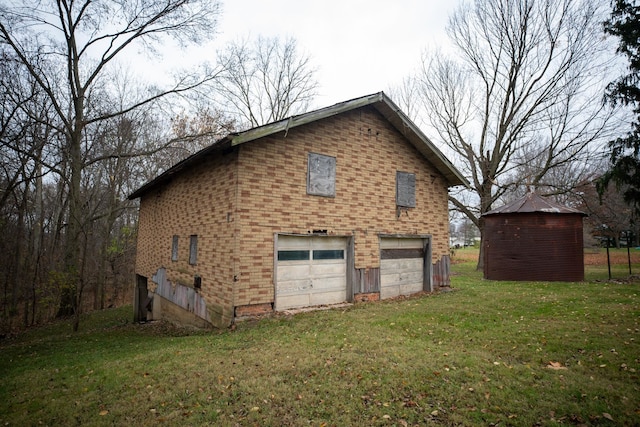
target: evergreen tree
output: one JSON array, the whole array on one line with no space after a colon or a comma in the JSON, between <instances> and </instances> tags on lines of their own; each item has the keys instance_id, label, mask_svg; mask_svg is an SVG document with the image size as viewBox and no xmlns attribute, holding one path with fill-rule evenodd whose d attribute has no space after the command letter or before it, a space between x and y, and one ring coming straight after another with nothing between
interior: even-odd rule
<instances>
[{"instance_id":1,"label":"evergreen tree","mask_svg":"<svg viewBox=\"0 0 640 427\"><path fill-rule=\"evenodd\" d=\"M629 62L628 73L609 85L607 96L614 103L621 103L632 108L635 118L631 124L631 129L626 136L609 142L611 167L598 183L598 190L601 195L611 181L622 191L625 200L640 214L640 65L640 7L635 0L614 0L611 17L605 24L605 32L619 38L618 52L626 55Z\"/></svg>"}]
</instances>

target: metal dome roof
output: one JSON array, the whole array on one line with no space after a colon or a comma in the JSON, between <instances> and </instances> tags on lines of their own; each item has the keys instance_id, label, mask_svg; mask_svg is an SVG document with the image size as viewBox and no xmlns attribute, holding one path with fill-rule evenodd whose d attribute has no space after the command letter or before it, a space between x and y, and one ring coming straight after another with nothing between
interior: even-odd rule
<instances>
[{"instance_id":1,"label":"metal dome roof","mask_svg":"<svg viewBox=\"0 0 640 427\"><path fill-rule=\"evenodd\" d=\"M483 216L499 214L528 213L541 212L563 214L578 214L586 216L585 213L576 209L560 205L545 198L532 191L524 196L512 202L506 204L500 207L484 213Z\"/></svg>"}]
</instances>

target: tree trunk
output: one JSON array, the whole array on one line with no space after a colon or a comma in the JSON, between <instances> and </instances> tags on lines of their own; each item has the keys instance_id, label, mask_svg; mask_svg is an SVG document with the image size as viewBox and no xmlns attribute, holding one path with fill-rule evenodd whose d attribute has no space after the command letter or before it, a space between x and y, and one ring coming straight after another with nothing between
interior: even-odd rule
<instances>
[{"instance_id":1,"label":"tree trunk","mask_svg":"<svg viewBox=\"0 0 640 427\"><path fill-rule=\"evenodd\" d=\"M40 162L41 154L41 150L38 154L38 160L36 166L35 191L35 198L34 202L35 210L35 220L33 236L33 250L32 252L35 257L33 264L33 269L31 285L31 317L30 324L27 317L25 317L26 322L25 326L34 325L36 315L37 293L38 284L40 277L40 269L42 261L43 231L44 222L43 207L43 190L42 167Z\"/></svg>"},{"instance_id":2,"label":"tree trunk","mask_svg":"<svg viewBox=\"0 0 640 427\"><path fill-rule=\"evenodd\" d=\"M480 212L478 216L476 224L480 232L480 245L478 261L476 269L484 271L484 259L485 255L484 250L484 242L485 236L483 214L490 211L492 207L493 198L492 193L493 185L490 178L485 178L480 188L479 197L480 195Z\"/></svg>"},{"instance_id":3,"label":"tree trunk","mask_svg":"<svg viewBox=\"0 0 640 427\"><path fill-rule=\"evenodd\" d=\"M480 242L478 262L476 268L477 271L481 271L480 270L484 271L484 260L485 256L484 243L485 235L484 226L484 222L482 219L479 221L479 225L478 227L480 231Z\"/></svg>"},{"instance_id":4,"label":"tree trunk","mask_svg":"<svg viewBox=\"0 0 640 427\"><path fill-rule=\"evenodd\" d=\"M19 208L16 232L16 241L13 266L11 279L12 285L12 293L10 310L11 316L17 314L18 306L21 295L23 292L24 261L25 225L25 215L28 207L29 187L29 181L25 174L24 192L22 196L22 202Z\"/></svg>"},{"instance_id":5,"label":"tree trunk","mask_svg":"<svg viewBox=\"0 0 640 427\"><path fill-rule=\"evenodd\" d=\"M104 225L102 228L101 257L99 263L97 279L97 284L94 299L94 309L99 309L101 310L105 308L105 290L107 279L107 262L109 247L111 242L110 240L111 232L117 217L117 211L116 207L117 203L117 198L115 194L115 190L112 184L109 188L109 206L107 207L108 211L106 216Z\"/></svg>"},{"instance_id":6,"label":"tree trunk","mask_svg":"<svg viewBox=\"0 0 640 427\"><path fill-rule=\"evenodd\" d=\"M109 244L109 226L105 224L104 231L103 240L101 244L100 258L96 280L96 286L94 296L94 309L99 310L104 309L105 303L105 294L106 272L106 266L107 260L106 260Z\"/></svg>"},{"instance_id":7,"label":"tree trunk","mask_svg":"<svg viewBox=\"0 0 640 427\"><path fill-rule=\"evenodd\" d=\"M64 317L72 315L78 310L77 303L80 260L80 239L83 215L80 195L82 167L81 144L81 133L76 131L73 135L69 136L68 142L69 148L70 174L68 200L68 215L65 235L64 268L61 299L57 317Z\"/></svg>"}]
</instances>

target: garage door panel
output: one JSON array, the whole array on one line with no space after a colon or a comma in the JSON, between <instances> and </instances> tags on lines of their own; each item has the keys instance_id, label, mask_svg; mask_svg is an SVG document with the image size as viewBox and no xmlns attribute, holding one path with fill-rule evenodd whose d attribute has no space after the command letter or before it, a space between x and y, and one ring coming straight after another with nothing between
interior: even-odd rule
<instances>
[{"instance_id":1,"label":"garage door panel","mask_svg":"<svg viewBox=\"0 0 640 427\"><path fill-rule=\"evenodd\" d=\"M404 239L397 239L398 243L398 248L422 248L424 245L422 239L420 239L402 238Z\"/></svg>"},{"instance_id":2,"label":"garage door panel","mask_svg":"<svg viewBox=\"0 0 640 427\"><path fill-rule=\"evenodd\" d=\"M292 280L303 277L309 277L310 273L311 267L310 265L285 265L281 263L278 267L278 270L277 274L278 282Z\"/></svg>"},{"instance_id":3,"label":"garage door panel","mask_svg":"<svg viewBox=\"0 0 640 427\"><path fill-rule=\"evenodd\" d=\"M275 309L280 310L318 305L341 303L347 300L346 283L347 270L346 265L346 239L333 237L279 236L278 244ZM293 260L295 253L285 251L297 251L309 251L309 256L303 260L301 256Z\"/></svg>"},{"instance_id":4,"label":"garage door panel","mask_svg":"<svg viewBox=\"0 0 640 427\"><path fill-rule=\"evenodd\" d=\"M403 272L399 273L387 274L381 276L381 286L396 286L409 284L414 283L422 284L423 280L423 275L422 271L415 271L413 272Z\"/></svg>"},{"instance_id":5,"label":"garage door panel","mask_svg":"<svg viewBox=\"0 0 640 427\"><path fill-rule=\"evenodd\" d=\"M327 290L341 290L344 294L344 280L340 277L327 277L325 278L315 278L311 281L312 285L311 289L311 293L316 293L321 292Z\"/></svg>"},{"instance_id":6,"label":"garage door panel","mask_svg":"<svg viewBox=\"0 0 640 427\"><path fill-rule=\"evenodd\" d=\"M400 288L397 286L392 286L390 287L381 287L380 292L380 298L383 299L398 297L400 294Z\"/></svg>"},{"instance_id":7,"label":"garage door panel","mask_svg":"<svg viewBox=\"0 0 640 427\"><path fill-rule=\"evenodd\" d=\"M423 248L399 248L395 249L381 249L381 259L385 260L388 259L397 259L420 258L424 258L424 253Z\"/></svg>"},{"instance_id":8,"label":"garage door panel","mask_svg":"<svg viewBox=\"0 0 640 427\"><path fill-rule=\"evenodd\" d=\"M424 246L423 240L420 238L383 238L380 242L380 249L404 249L419 248L423 248Z\"/></svg>"},{"instance_id":9,"label":"garage door panel","mask_svg":"<svg viewBox=\"0 0 640 427\"><path fill-rule=\"evenodd\" d=\"M314 293L310 295L310 304L308 304L312 306L325 305L330 305L340 303L345 301L345 294L344 290L335 290L337 291L330 292Z\"/></svg>"},{"instance_id":10,"label":"garage door panel","mask_svg":"<svg viewBox=\"0 0 640 427\"><path fill-rule=\"evenodd\" d=\"M423 276L422 272L415 272L411 273L386 274L381 277L381 287L412 285L414 284L418 286L422 287L423 281Z\"/></svg>"},{"instance_id":11,"label":"garage door panel","mask_svg":"<svg viewBox=\"0 0 640 427\"><path fill-rule=\"evenodd\" d=\"M279 296L277 300L278 310L283 310L293 308L308 306L310 305L310 296L307 294L303 295L287 295Z\"/></svg>"},{"instance_id":12,"label":"garage door panel","mask_svg":"<svg viewBox=\"0 0 640 427\"><path fill-rule=\"evenodd\" d=\"M305 291L311 291L313 288L313 282L309 279L302 279L298 280L292 280L280 282L278 288L277 294L280 295L299 293Z\"/></svg>"},{"instance_id":13,"label":"garage door panel","mask_svg":"<svg viewBox=\"0 0 640 427\"><path fill-rule=\"evenodd\" d=\"M402 295L408 295L422 291L424 278L424 244L422 239L385 238L381 240L381 258L380 265L381 299L396 297Z\"/></svg>"},{"instance_id":14,"label":"garage door panel","mask_svg":"<svg viewBox=\"0 0 640 427\"><path fill-rule=\"evenodd\" d=\"M416 282L408 284L398 286L399 290L400 295L409 295L420 292L423 290L423 284L421 283L414 283Z\"/></svg>"},{"instance_id":15,"label":"garage door panel","mask_svg":"<svg viewBox=\"0 0 640 427\"><path fill-rule=\"evenodd\" d=\"M399 274L393 273L389 274L381 274L380 277L380 281L381 287L384 287L398 283L399 279Z\"/></svg>"},{"instance_id":16,"label":"garage door panel","mask_svg":"<svg viewBox=\"0 0 640 427\"><path fill-rule=\"evenodd\" d=\"M385 280L390 281L389 277L397 278L399 276L405 277L409 275L422 277L423 269L423 259L412 259L406 260L381 261L381 280ZM400 281L402 280L394 279L394 281Z\"/></svg>"},{"instance_id":17,"label":"garage door panel","mask_svg":"<svg viewBox=\"0 0 640 427\"><path fill-rule=\"evenodd\" d=\"M343 249L346 245L345 238L339 237L321 237L319 238L313 239L313 244L314 248L319 249Z\"/></svg>"},{"instance_id":18,"label":"garage door panel","mask_svg":"<svg viewBox=\"0 0 640 427\"><path fill-rule=\"evenodd\" d=\"M311 277L335 276L339 276L346 275L346 266L344 262L339 263L315 264L311 265L310 272Z\"/></svg>"},{"instance_id":19,"label":"garage door panel","mask_svg":"<svg viewBox=\"0 0 640 427\"><path fill-rule=\"evenodd\" d=\"M310 239L304 239L299 237L291 236L278 236L278 246L279 250L302 250L310 248Z\"/></svg>"},{"instance_id":20,"label":"garage door panel","mask_svg":"<svg viewBox=\"0 0 640 427\"><path fill-rule=\"evenodd\" d=\"M423 280L423 273L421 268L419 271L414 271L402 273L400 274L398 283L403 284L413 283L417 283L422 284Z\"/></svg>"},{"instance_id":21,"label":"garage door panel","mask_svg":"<svg viewBox=\"0 0 640 427\"><path fill-rule=\"evenodd\" d=\"M381 267L388 271L422 271L423 265L423 259L413 258L411 259L406 259L384 260L381 261Z\"/></svg>"}]
</instances>

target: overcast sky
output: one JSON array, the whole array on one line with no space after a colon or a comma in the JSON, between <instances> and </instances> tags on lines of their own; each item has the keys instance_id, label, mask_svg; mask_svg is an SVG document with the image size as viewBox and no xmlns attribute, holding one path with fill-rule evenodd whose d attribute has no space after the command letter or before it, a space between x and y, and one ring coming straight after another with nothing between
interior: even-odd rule
<instances>
[{"instance_id":1,"label":"overcast sky","mask_svg":"<svg viewBox=\"0 0 640 427\"><path fill-rule=\"evenodd\" d=\"M458 1L429 0L328 0L316 1L294 0L225 0L220 18L217 37L210 46L220 49L227 41L249 36L292 36L297 40L299 49L310 55L318 70L316 75L320 85L320 94L314 107L321 107L387 89L409 74L419 63L422 52L447 42L444 30L448 18Z\"/></svg>"}]
</instances>

